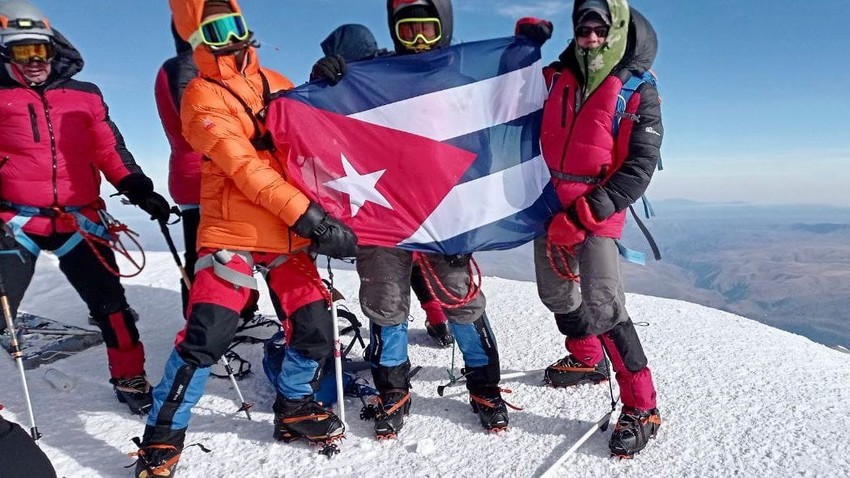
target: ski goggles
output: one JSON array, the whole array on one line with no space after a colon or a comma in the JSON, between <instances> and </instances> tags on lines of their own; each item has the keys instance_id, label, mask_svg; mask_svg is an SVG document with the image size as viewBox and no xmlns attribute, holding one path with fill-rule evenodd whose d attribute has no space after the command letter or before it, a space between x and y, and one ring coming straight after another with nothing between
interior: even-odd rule
<instances>
[{"instance_id":1,"label":"ski goggles","mask_svg":"<svg viewBox=\"0 0 850 478\"><path fill-rule=\"evenodd\" d=\"M407 47L412 47L418 44L430 46L438 42L442 37L442 33L441 22L439 18L406 18L397 21L395 25L395 33L396 37L401 44Z\"/></svg>"},{"instance_id":2,"label":"ski goggles","mask_svg":"<svg viewBox=\"0 0 850 478\"><path fill-rule=\"evenodd\" d=\"M580 38L584 38L589 37L591 33L595 33L597 37L601 38L605 38L608 36L610 28L609 26L603 25L593 27L580 25L575 28L575 33L576 37Z\"/></svg>"},{"instance_id":3,"label":"ski goggles","mask_svg":"<svg viewBox=\"0 0 850 478\"><path fill-rule=\"evenodd\" d=\"M223 16L212 18L201 23L197 32L200 42L209 46L216 47L221 47L229 44L232 40L243 41L249 38L250 34L243 16L239 13L233 13Z\"/></svg>"},{"instance_id":4,"label":"ski goggles","mask_svg":"<svg viewBox=\"0 0 850 478\"><path fill-rule=\"evenodd\" d=\"M38 43L36 44L23 44L11 45L7 47L9 60L15 63L24 65L34 61L49 62L53 59L55 53L53 45L49 43Z\"/></svg>"}]
</instances>

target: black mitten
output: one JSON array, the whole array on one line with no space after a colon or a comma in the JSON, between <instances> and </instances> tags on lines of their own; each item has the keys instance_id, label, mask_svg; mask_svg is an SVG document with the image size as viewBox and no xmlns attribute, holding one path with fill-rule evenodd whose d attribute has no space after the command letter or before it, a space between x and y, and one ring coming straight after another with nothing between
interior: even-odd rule
<instances>
[{"instance_id":1,"label":"black mitten","mask_svg":"<svg viewBox=\"0 0 850 478\"><path fill-rule=\"evenodd\" d=\"M307 210L292 226L292 231L301 236L312 240L311 252L335 258L355 257L357 239L355 233L347 226L328 214L322 207L315 203L311 203Z\"/></svg>"},{"instance_id":2,"label":"black mitten","mask_svg":"<svg viewBox=\"0 0 850 478\"><path fill-rule=\"evenodd\" d=\"M322 58L317 61L312 68L310 76L311 81L319 79L327 80L332 85L337 84L346 72L346 64L344 59L339 55L330 55Z\"/></svg>"}]
</instances>

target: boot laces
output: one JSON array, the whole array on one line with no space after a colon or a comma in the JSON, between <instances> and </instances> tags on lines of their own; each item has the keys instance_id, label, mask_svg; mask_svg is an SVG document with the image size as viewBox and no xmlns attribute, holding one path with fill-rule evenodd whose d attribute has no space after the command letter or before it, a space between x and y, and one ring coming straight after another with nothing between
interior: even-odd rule
<instances>
[{"instance_id":1,"label":"boot laces","mask_svg":"<svg viewBox=\"0 0 850 478\"><path fill-rule=\"evenodd\" d=\"M130 458L135 457L136 461L124 468L128 468L134 466L139 462L149 471L155 476L167 470L180 459L180 450L176 447L172 445L162 444L156 444L145 446L141 446L138 442L139 450L127 454ZM202 447L207 453L207 450Z\"/></svg>"},{"instance_id":2,"label":"boot laces","mask_svg":"<svg viewBox=\"0 0 850 478\"><path fill-rule=\"evenodd\" d=\"M642 411L630 408L626 410L624 407L619 417L615 430L620 430L639 427L645 422L650 421L654 413L653 411Z\"/></svg>"},{"instance_id":3,"label":"boot laces","mask_svg":"<svg viewBox=\"0 0 850 478\"><path fill-rule=\"evenodd\" d=\"M288 412L285 412L282 421L284 423L290 423L317 418L321 419L330 417L330 413L317 402L313 401L309 401Z\"/></svg>"},{"instance_id":4,"label":"boot laces","mask_svg":"<svg viewBox=\"0 0 850 478\"><path fill-rule=\"evenodd\" d=\"M474 402L484 407L494 409L498 408L499 406L503 404L510 408L518 411L523 410L523 408L513 405L502 398L501 393L512 393L512 389L506 389L498 388L496 396L486 397L481 395L477 395L470 392L470 399Z\"/></svg>"},{"instance_id":5,"label":"boot laces","mask_svg":"<svg viewBox=\"0 0 850 478\"><path fill-rule=\"evenodd\" d=\"M151 387L143 374L125 379L119 379L115 385L117 389L124 392L139 393L147 393Z\"/></svg>"}]
</instances>

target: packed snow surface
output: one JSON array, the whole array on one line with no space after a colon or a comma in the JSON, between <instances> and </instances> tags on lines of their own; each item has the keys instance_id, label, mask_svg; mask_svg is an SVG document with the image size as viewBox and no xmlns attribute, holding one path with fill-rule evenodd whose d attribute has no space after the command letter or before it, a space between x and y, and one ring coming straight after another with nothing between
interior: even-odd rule
<instances>
[{"instance_id":1,"label":"packed snow surface","mask_svg":"<svg viewBox=\"0 0 850 478\"><path fill-rule=\"evenodd\" d=\"M611 430L593 435L558 471L558 476L691 477L753 476L758 477L814 476L833 477L850 475L850 456L847 452L850 355L735 315L680 301L628 295L629 311L638 328L655 380L663 422L656 440L632 460L609 459L607 441ZM347 398L345 413L348 429L339 454L330 460L305 443L285 444L271 440L274 392L262 373L260 344L239 349L253 364L254 373L239 383L247 401L254 403L253 422L237 411L236 394L228 380L211 378L190 424L187 444L202 443L211 453L193 447L185 449L176 474L185 477L264 476L436 477L539 476L611 408L608 385L585 385L570 389L554 389L541 385L541 372L502 383L513 392L504 397L522 411L511 411L509 431L499 435L486 434L472 413L462 386L449 388L445 398L437 396L437 386L447 381L453 350L436 348L424 330L424 313L413 303L409 351L412 364L423 368L412 380L413 408L397 440L376 442L371 423L359 420L360 400ZM61 476L131 476L132 437L142 435L144 422L113 397L103 344L27 374L42 446ZM487 311L499 343L503 373L540 369L565 354L563 339L531 283L484 277ZM148 265L140 276L124 280L129 301L141 317L138 323L147 352L147 372L154 385L159 379L181 322L178 272L168 253L148 253ZM67 283L50 255L43 257L21 310L89 328L86 308ZM14 361L0 359L0 400L7 407L3 415L30 428ZM354 272L337 270L334 275L336 287L348 298L342 303L361 317L358 301L358 278ZM58 391L43 378L47 367L56 368L75 381L72 391ZM264 293L260 312L275 315ZM459 353L454 359L455 373L462 365Z\"/></svg>"}]
</instances>

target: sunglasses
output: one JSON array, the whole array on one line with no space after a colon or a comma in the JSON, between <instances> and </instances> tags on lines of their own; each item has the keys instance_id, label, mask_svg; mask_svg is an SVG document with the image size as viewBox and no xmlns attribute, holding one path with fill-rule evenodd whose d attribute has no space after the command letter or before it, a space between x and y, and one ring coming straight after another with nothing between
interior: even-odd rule
<instances>
[{"instance_id":1,"label":"sunglasses","mask_svg":"<svg viewBox=\"0 0 850 478\"><path fill-rule=\"evenodd\" d=\"M33 61L50 62L54 56L54 49L52 45L48 43L40 43L36 44L26 44L12 45L8 47L9 59L13 62L18 64L25 65Z\"/></svg>"},{"instance_id":2,"label":"sunglasses","mask_svg":"<svg viewBox=\"0 0 850 478\"><path fill-rule=\"evenodd\" d=\"M597 37L601 38L605 38L608 36L610 28L609 26L602 25L594 27L586 26L577 26L575 29L575 33L576 37L583 38L589 37L591 33L595 33Z\"/></svg>"},{"instance_id":3,"label":"sunglasses","mask_svg":"<svg viewBox=\"0 0 850 478\"><path fill-rule=\"evenodd\" d=\"M438 18L407 18L396 21L395 30L396 37L403 46L412 47L418 43L430 46L438 42L442 38L441 23Z\"/></svg>"},{"instance_id":4,"label":"sunglasses","mask_svg":"<svg viewBox=\"0 0 850 478\"><path fill-rule=\"evenodd\" d=\"M249 38L250 34L243 16L239 13L235 13L213 18L205 21L200 24L198 32L202 43L214 47L220 47L228 45L232 39L239 41L243 41Z\"/></svg>"}]
</instances>

